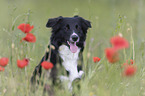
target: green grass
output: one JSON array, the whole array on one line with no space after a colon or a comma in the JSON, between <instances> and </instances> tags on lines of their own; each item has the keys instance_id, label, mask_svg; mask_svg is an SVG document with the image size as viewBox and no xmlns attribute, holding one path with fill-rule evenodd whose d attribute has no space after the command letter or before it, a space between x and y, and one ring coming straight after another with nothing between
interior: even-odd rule
<instances>
[{"instance_id":1,"label":"green grass","mask_svg":"<svg viewBox=\"0 0 145 96\"><path fill-rule=\"evenodd\" d=\"M145 31L145 14L144 10L145 8L145 4L144 0L60 0L10 0L0 0L0 57L9 57L10 61L4 72L0 72L0 96L41 96L43 91L43 86L38 86L38 90L34 93L31 92L30 79L35 66L38 64L45 52L51 34L51 30L46 28L45 25L48 19L53 17L64 16L71 17L75 15L79 15L86 19L91 21L92 28L88 30L87 41L86 46L84 52L84 65L85 76L80 82L81 88L79 92L74 85L74 91L77 96L145 96L145 68L144 64L145 56L145 42L144 38L145 34L144 29ZM130 44L129 48L120 52L120 61L114 64L110 64L105 57L104 51L106 47L111 47L110 42L111 37L120 34L118 33L122 33L124 38L128 40ZM25 43L27 42L20 43L21 38L25 36L17 27L20 23L29 23L35 27L32 31L36 36L37 40L36 44ZM137 66L137 73L132 77L123 77L122 74L123 70L120 66L127 60L134 59L135 61L134 65ZM30 58L30 64L26 68L22 69L17 68L16 60L24 58L25 57ZM71 93L66 89L62 89L55 87L55 92L56 96L71 96ZM98 63L94 63L92 59L95 55L101 58L101 61ZM12 48L12 44L16 45ZM43 72L47 72L44 69ZM45 82L48 82L45 78Z\"/></svg>"}]
</instances>

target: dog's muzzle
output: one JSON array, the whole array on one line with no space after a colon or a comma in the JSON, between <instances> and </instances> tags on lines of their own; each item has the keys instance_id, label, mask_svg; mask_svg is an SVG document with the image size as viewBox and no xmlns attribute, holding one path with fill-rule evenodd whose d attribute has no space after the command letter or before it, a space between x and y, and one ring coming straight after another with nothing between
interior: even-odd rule
<instances>
[{"instance_id":1,"label":"dog's muzzle","mask_svg":"<svg viewBox=\"0 0 145 96\"><path fill-rule=\"evenodd\" d=\"M77 47L76 43L79 42L79 36L75 33L74 33L70 36L70 40L66 42L69 44L71 52L74 53L76 53L78 49L78 45Z\"/></svg>"},{"instance_id":2,"label":"dog's muzzle","mask_svg":"<svg viewBox=\"0 0 145 96\"><path fill-rule=\"evenodd\" d=\"M71 41L74 42L78 42L79 41L79 37L76 35L72 35L71 37Z\"/></svg>"}]
</instances>

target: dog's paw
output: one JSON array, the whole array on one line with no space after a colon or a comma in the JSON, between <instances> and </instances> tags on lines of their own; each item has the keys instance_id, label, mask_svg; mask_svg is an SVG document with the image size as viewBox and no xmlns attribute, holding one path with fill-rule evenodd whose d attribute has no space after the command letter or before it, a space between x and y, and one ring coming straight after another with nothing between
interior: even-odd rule
<instances>
[{"instance_id":1,"label":"dog's paw","mask_svg":"<svg viewBox=\"0 0 145 96\"><path fill-rule=\"evenodd\" d=\"M84 73L84 71L79 71L79 77L81 78Z\"/></svg>"}]
</instances>

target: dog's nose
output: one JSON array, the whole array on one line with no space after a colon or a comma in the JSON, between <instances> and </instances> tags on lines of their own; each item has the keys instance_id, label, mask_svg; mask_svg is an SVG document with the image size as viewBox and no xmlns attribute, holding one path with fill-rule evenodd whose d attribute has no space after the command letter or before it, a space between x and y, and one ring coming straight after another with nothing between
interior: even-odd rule
<instances>
[{"instance_id":1,"label":"dog's nose","mask_svg":"<svg viewBox=\"0 0 145 96\"><path fill-rule=\"evenodd\" d=\"M72 37L71 37L74 42L78 40L78 36L76 35L72 35Z\"/></svg>"}]
</instances>

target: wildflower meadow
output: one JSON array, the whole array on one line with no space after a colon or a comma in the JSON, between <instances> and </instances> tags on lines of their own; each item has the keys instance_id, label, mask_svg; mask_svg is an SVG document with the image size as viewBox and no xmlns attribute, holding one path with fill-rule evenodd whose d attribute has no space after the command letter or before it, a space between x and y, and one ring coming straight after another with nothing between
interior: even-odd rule
<instances>
[{"instance_id":1,"label":"wildflower meadow","mask_svg":"<svg viewBox=\"0 0 145 96\"><path fill-rule=\"evenodd\" d=\"M30 80L33 73L34 68L39 63L45 52L50 50L47 47L50 41L51 29L46 28L46 24L49 18L52 18L60 16L69 17L73 17L74 15L78 15L91 21L92 28L88 30L86 42L83 55L84 64L83 68L84 74L83 78L78 82L74 82L72 91L68 90L66 83L59 84L62 86L53 86L55 96L145 96L145 66L144 62L145 58L145 12L144 13L145 5L145 0L0 0L0 96L42 96L45 83L51 84L50 80L47 78L47 74L50 72L53 67L52 61L51 63L49 59L41 63L43 74L39 79L37 86L32 86Z\"/></svg>"}]
</instances>

